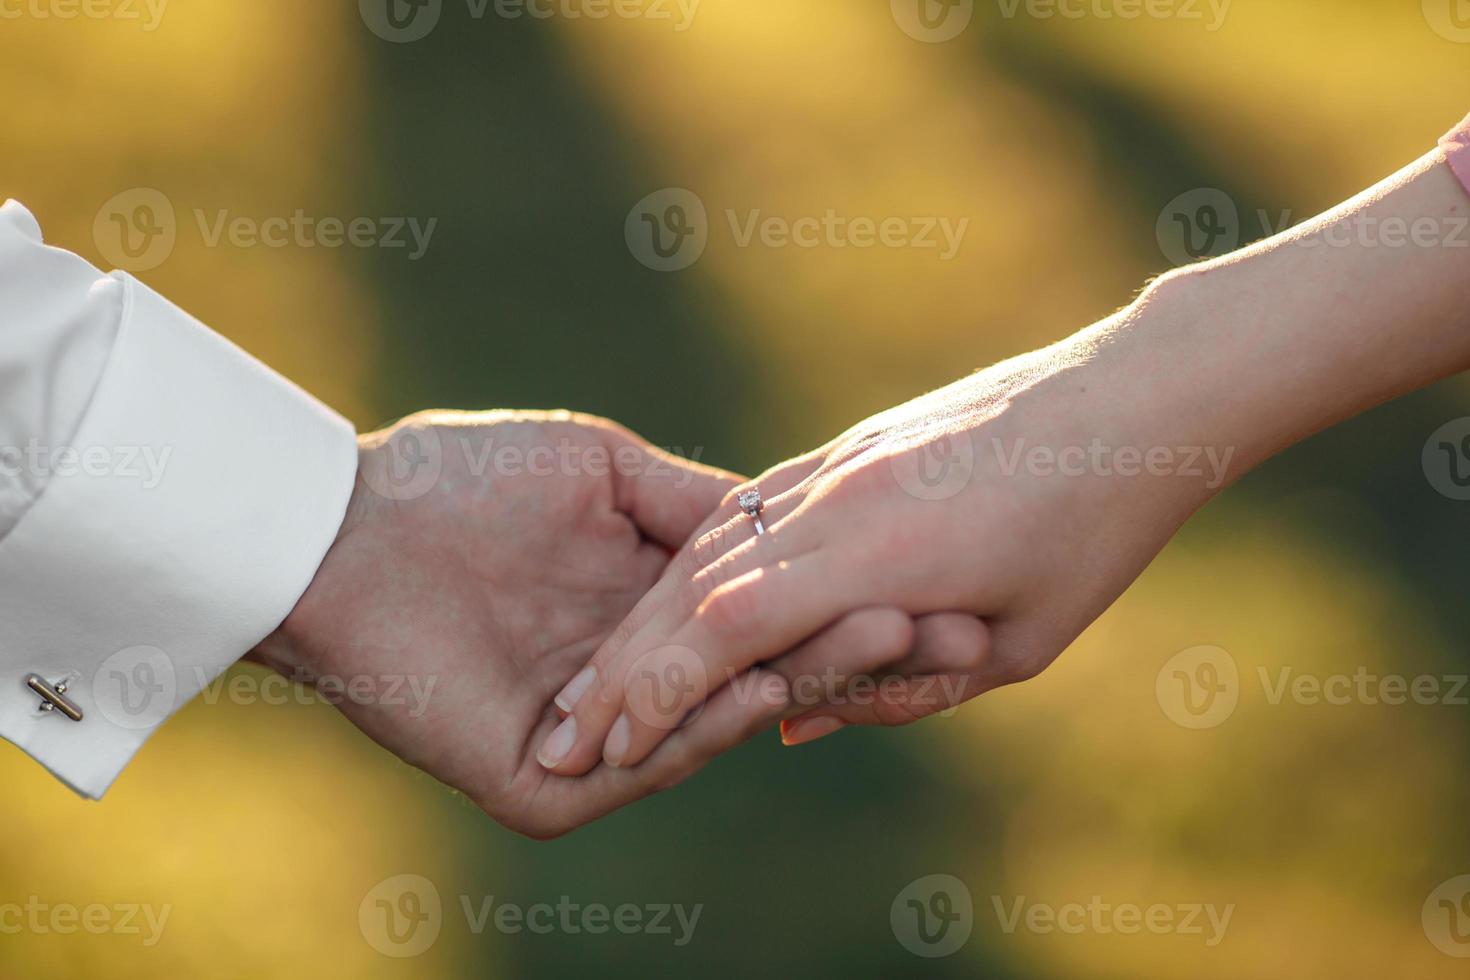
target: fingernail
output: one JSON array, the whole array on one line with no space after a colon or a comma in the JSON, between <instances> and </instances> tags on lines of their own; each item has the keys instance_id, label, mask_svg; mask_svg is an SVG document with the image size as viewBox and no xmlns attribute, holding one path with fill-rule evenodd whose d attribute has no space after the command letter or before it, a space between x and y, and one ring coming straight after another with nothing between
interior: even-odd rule
<instances>
[{"instance_id":1,"label":"fingernail","mask_svg":"<svg viewBox=\"0 0 1470 980\"><path fill-rule=\"evenodd\" d=\"M537 754L537 760L545 769L552 769L566 758L575 742L577 728L575 716L569 716L560 723L546 739Z\"/></svg>"},{"instance_id":2,"label":"fingernail","mask_svg":"<svg viewBox=\"0 0 1470 980\"><path fill-rule=\"evenodd\" d=\"M820 717L784 722L781 731L781 738L784 745L790 747L814 741L845 727L847 723L836 717L826 716Z\"/></svg>"},{"instance_id":3,"label":"fingernail","mask_svg":"<svg viewBox=\"0 0 1470 980\"><path fill-rule=\"evenodd\" d=\"M612 727L607 738L604 749L604 761L610 766L615 768L620 766L629 749L630 739L630 723L626 715L620 715Z\"/></svg>"},{"instance_id":4,"label":"fingernail","mask_svg":"<svg viewBox=\"0 0 1470 980\"><path fill-rule=\"evenodd\" d=\"M570 713L581 697L596 679L597 672L595 667L588 666L576 675L562 690L555 698L555 704L565 712Z\"/></svg>"}]
</instances>

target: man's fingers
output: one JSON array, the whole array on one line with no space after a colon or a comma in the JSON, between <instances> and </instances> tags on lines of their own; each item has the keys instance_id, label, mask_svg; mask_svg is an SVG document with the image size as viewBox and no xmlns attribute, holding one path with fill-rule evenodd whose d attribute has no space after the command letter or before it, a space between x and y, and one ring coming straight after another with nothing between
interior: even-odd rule
<instances>
[{"instance_id":1,"label":"man's fingers","mask_svg":"<svg viewBox=\"0 0 1470 980\"><path fill-rule=\"evenodd\" d=\"M782 723L782 739L789 747L813 741L849 725L900 726L949 709L1003 683L991 659L991 631L984 621L969 613L941 613L924 616L914 622L915 638L909 655L887 666L888 675L873 685L852 685L830 705L816 706Z\"/></svg>"},{"instance_id":2,"label":"man's fingers","mask_svg":"<svg viewBox=\"0 0 1470 980\"><path fill-rule=\"evenodd\" d=\"M614 448L612 470L615 481L615 506L630 517L644 535L672 551L682 546L730 490L742 481L737 475L675 456L631 437L628 442Z\"/></svg>"},{"instance_id":3,"label":"man's fingers","mask_svg":"<svg viewBox=\"0 0 1470 980\"><path fill-rule=\"evenodd\" d=\"M792 714L805 712L840 699L850 683L872 680L876 674L907 655L914 644L915 626L907 613L893 607L877 607L851 612L790 652L764 665L763 669L784 677L791 691ZM744 678L734 678L729 683L738 687Z\"/></svg>"},{"instance_id":4,"label":"man's fingers","mask_svg":"<svg viewBox=\"0 0 1470 980\"><path fill-rule=\"evenodd\" d=\"M989 628L983 620L971 613L947 612L926 615L915 620L915 636L911 651L907 656L890 667L891 672L905 676L968 672L979 671L988 660L991 650L991 636Z\"/></svg>"},{"instance_id":5,"label":"man's fingers","mask_svg":"<svg viewBox=\"0 0 1470 980\"><path fill-rule=\"evenodd\" d=\"M753 526L737 506L735 489L729 490L666 568L665 573L600 647L585 670L579 673L555 699L558 710L565 716L577 701L601 677L607 675L607 667L626 644L641 631L700 570L754 536ZM795 488L820 466L822 460L815 454L788 461L762 475L757 482L772 505L765 522L769 527L783 512L783 502L779 498ZM784 511L788 511L796 506L793 501Z\"/></svg>"},{"instance_id":6,"label":"man's fingers","mask_svg":"<svg viewBox=\"0 0 1470 980\"><path fill-rule=\"evenodd\" d=\"M815 708L782 721L781 732L783 743L791 747L815 740L842 727L858 725L891 727L905 725L956 706L978 692L979 684L973 675L958 673L904 677L893 674L885 676L872 685L851 685L838 703Z\"/></svg>"}]
</instances>

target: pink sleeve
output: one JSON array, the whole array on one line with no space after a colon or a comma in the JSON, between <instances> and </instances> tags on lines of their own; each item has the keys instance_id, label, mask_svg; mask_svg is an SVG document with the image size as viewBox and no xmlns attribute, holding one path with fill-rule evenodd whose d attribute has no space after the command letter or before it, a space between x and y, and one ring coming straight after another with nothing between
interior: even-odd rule
<instances>
[{"instance_id":1,"label":"pink sleeve","mask_svg":"<svg viewBox=\"0 0 1470 980\"><path fill-rule=\"evenodd\" d=\"M1440 145L1446 156L1447 161L1466 189L1470 192L1470 117L1467 117L1461 124L1441 139Z\"/></svg>"}]
</instances>

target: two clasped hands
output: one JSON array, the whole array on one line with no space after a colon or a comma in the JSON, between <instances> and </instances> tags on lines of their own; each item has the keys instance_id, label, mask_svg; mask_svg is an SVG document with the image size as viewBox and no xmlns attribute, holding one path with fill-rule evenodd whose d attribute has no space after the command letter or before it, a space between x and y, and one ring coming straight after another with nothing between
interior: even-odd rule
<instances>
[{"instance_id":1,"label":"two clasped hands","mask_svg":"<svg viewBox=\"0 0 1470 980\"><path fill-rule=\"evenodd\" d=\"M1193 512L1255 464L1321 428L1470 365L1470 254L1447 247L1382 248L1361 239L1329 247L1327 232L1361 220L1448 221L1470 210L1470 199L1438 151L1328 214L1235 255L1167 274L1121 311L1053 346L1013 359L861 422L828 444L748 480L668 456L611 422L563 413L421 414L362 440L358 485L341 533L303 599L256 656L292 676L412 673L441 679L425 711L347 702L342 710L383 746L462 791L503 825L534 837L553 837L688 776L713 757L779 722L788 745L809 741L848 725L907 723L1041 671L1119 595ZM623 465L478 473L464 462L477 454L444 452L442 473L426 493L400 500L371 489L408 439L535 450L569 444ZM1160 465L1046 466L1072 449L1102 445ZM736 502L741 489L761 491L763 535ZM1204 454L1229 462L1223 473L1165 465Z\"/></svg>"}]
</instances>

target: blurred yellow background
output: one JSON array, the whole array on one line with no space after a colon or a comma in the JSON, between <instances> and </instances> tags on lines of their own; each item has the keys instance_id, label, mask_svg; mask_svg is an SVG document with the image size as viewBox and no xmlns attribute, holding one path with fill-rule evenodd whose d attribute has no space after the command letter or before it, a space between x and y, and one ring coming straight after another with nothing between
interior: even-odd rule
<instances>
[{"instance_id":1,"label":"blurred yellow background","mask_svg":"<svg viewBox=\"0 0 1470 980\"><path fill-rule=\"evenodd\" d=\"M1075 19L1000 0L927 10L971 19L950 41L921 36L903 2L735 0L637 4L642 16L575 17L587 0L541 1L551 17L505 16L520 6L441 0L436 26L420 40L385 39L373 2L168 0L154 24L142 0L66 18L67 0L0 0L0 194L26 203L54 243L111 267L92 229L106 202L140 187L162 192L177 213L177 245L143 280L367 428L419 407L566 406L608 415L708 461L751 471L824 440L867 414L1106 316L1169 264L1155 231L1167 203L1197 188L1220 188L1238 205L1241 242L1328 207L1423 153L1470 108L1470 13L1432 0L1234 0L1214 30L1210 3L1177 2L1202 17L1102 17L1124 0L1072 2ZM0 977L451 976L745 974L1119 978L1464 976L1465 963L1436 947L1420 911L1439 883L1470 872L1467 707L1271 703L1278 674L1466 674L1464 508L1434 494L1418 464L1424 438L1467 404L1464 384L1453 381L1320 437L1268 465L1201 514L1126 596L1044 676L908 730L851 732L785 752L768 735L688 785L549 845L524 842L373 746L327 706L194 703L161 731L100 805L80 802L15 749L0 752L6 832L0 839L0 901L168 905L167 929L151 947L134 934L0 933ZM472 933L458 897L704 904L700 928L683 948L655 936ZM1228 931L1216 946L1192 934L1006 931L996 909L1025 902L1234 905ZM791 220L832 210L848 219L929 216L967 222L959 249L742 246L735 226L754 213ZM437 218L427 251L212 243L195 216L289 217ZM916 957L890 929L890 905L909 882L934 872L956 876L974 897L974 933L955 956ZM669 186L690 190L707 209L708 249L689 269L652 272L624 239L625 218L639 200ZM363 935L358 908L379 881L422 874L444 897L443 932L422 956L386 957ZM1239 671L1239 706L1214 728L1184 728L1163 711L1155 682L1172 656L1200 645L1224 649Z\"/></svg>"}]
</instances>

